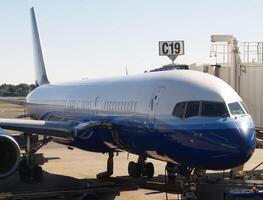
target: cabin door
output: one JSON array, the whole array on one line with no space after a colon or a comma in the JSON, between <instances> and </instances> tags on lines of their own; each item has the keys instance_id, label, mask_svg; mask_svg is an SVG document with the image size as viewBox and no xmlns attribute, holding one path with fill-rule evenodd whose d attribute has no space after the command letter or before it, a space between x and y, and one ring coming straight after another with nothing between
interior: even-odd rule
<instances>
[{"instance_id":1,"label":"cabin door","mask_svg":"<svg viewBox=\"0 0 263 200\"><path fill-rule=\"evenodd\" d=\"M155 126L156 117L156 113L159 103L159 101L165 89L165 86L160 86L156 88L153 93L150 100L148 108L148 115L147 117L148 125L154 128Z\"/></svg>"}]
</instances>

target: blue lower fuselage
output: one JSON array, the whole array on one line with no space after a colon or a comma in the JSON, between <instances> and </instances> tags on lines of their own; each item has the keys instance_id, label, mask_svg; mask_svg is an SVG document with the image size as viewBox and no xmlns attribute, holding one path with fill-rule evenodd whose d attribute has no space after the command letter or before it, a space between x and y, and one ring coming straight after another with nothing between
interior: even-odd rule
<instances>
[{"instance_id":1,"label":"blue lower fuselage","mask_svg":"<svg viewBox=\"0 0 263 200\"><path fill-rule=\"evenodd\" d=\"M234 118L230 117L195 117L188 119L179 119L173 116L157 116L153 119L147 118L147 115L124 115L90 114L70 113L70 115L60 112L48 112L41 119L53 119L74 120L83 122L90 121L103 121L112 124L112 131L102 127L96 127L88 129L81 133L75 132L74 139L72 145L84 150L96 152L107 152L119 150L124 150L128 152L168 162L182 163L187 166L196 168L216 170L233 168L245 163L251 156L256 146L255 131L252 119L249 115L239 116Z\"/></svg>"}]
</instances>

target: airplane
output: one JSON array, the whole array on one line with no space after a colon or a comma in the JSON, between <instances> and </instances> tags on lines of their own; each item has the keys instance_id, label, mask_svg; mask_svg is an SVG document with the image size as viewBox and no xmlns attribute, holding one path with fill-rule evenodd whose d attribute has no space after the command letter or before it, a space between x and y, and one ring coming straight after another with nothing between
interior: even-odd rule
<instances>
[{"instance_id":1,"label":"airplane","mask_svg":"<svg viewBox=\"0 0 263 200\"><path fill-rule=\"evenodd\" d=\"M42 179L42 168L33 160L36 153L43 145L53 141L72 147L88 151L109 154L106 171L97 175L98 178L108 177L113 174L113 159L115 153L126 152L138 155L138 162L128 162L128 174L133 177L145 176L150 178L154 176L154 166L151 162L147 162L147 158L157 159L173 165L180 169L221 170L234 168L243 164L250 158L256 147L255 127L253 121L246 108L240 96L224 81L214 76L201 72L189 70L179 70L145 73L120 77L100 79L88 79L74 82L60 83L50 83L47 75L42 52L34 8L29 9L31 14L35 74L36 83L38 87L28 94L24 102L6 101L24 105L25 109L25 119L0 119L0 178L6 178L19 169L20 178L24 181ZM26 139L26 150L22 157L19 144L7 131L14 130L22 132ZM32 141L35 135L43 136L42 140Z\"/></svg>"}]
</instances>

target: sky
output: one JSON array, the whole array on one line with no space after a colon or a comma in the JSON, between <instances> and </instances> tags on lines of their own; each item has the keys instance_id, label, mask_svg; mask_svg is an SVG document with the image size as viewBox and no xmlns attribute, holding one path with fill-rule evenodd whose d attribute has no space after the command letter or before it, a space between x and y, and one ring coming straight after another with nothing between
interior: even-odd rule
<instances>
[{"instance_id":1,"label":"sky","mask_svg":"<svg viewBox=\"0 0 263 200\"><path fill-rule=\"evenodd\" d=\"M31 31L29 13L29 8L34 6L37 18L43 53L50 82L60 82L78 80L85 78L95 78L126 75L126 66L129 74L136 74L171 63L168 57L159 57L158 40L185 40L185 55L178 57L176 63L190 64L195 63L211 63L215 62L209 57L210 41L210 34L232 34L240 41L263 41L263 27L261 22L263 18L263 0L222 0L218 1L206 0L113 0L34 0L0 0L0 84L5 83L17 84L22 83L34 83L34 68L32 52Z\"/></svg>"}]
</instances>

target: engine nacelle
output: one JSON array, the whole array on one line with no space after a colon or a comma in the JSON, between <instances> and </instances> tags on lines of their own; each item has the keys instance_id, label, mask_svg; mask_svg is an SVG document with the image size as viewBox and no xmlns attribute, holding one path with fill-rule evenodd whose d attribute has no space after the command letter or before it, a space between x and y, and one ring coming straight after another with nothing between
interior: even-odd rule
<instances>
[{"instance_id":1,"label":"engine nacelle","mask_svg":"<svg viewBox=\"0 0 263 200\"><path fill-rule=\"evenodd\" d=\"M0 179L3 178L4 178L12 174L17 168L19 164L20 160L20 154L21 156L20 148L18 144L14 138L12 136L0 129Z\"/></svg>"}]
</instances>

